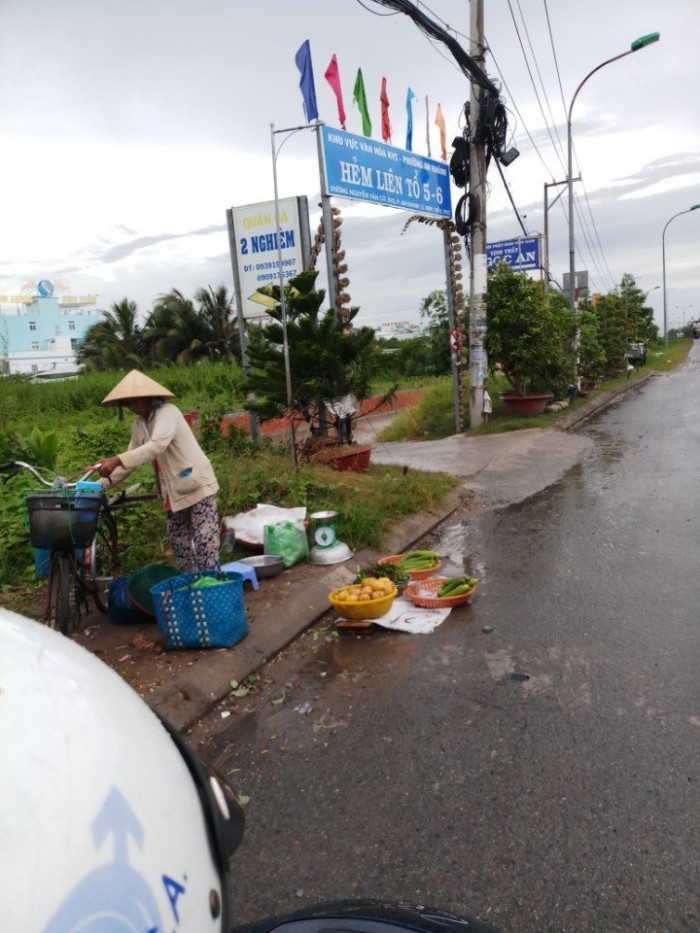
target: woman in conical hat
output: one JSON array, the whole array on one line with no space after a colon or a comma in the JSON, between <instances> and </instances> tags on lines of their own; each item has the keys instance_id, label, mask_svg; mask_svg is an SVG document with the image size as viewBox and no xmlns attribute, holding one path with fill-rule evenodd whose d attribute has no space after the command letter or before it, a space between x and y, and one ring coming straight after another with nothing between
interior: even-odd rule
<instances>
[{"instance_id":1,"label":"woman in conical hat","mask_svg":"<svg viewBox=\"0 0 700 933\"><path fill-rule=\"evenodd\" d=\"M137 416L132 428L128 450L118 455L102 459L97 470L108 486L121 482L140 466L149 462L154 466L159 494L167 516L168 536L177 568L183 573L219 568L219 520L216 502L218 484L211 465L180 410L168 400L175 397L173 393L143 373L132 369L103 400L102 404L109 407L124 406Z\"/></svg>"}]
</instances>

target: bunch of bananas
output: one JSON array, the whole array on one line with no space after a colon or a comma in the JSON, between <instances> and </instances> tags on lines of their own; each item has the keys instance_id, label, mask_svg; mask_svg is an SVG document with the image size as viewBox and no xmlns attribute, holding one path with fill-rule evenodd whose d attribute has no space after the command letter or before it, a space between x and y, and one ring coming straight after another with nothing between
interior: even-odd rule
<instances>
[{"instance_id":1,"label":"bunch of bananas","mask_svg":"<svg viewBox=\"0 0 700 933\"><path fill-rule=\"evenodd\" d=\"M452 597L465 594L471 590L478 582L478 578L472 578L464 575L458 577L446 579L436 594L438 598Z\"/></svg>"},{"instance_id":2,"label":"bunch of bananas","mask_svg":"<svg viewBox=\"0 0 700 933\"><path fill-rule=\"evenodd\" d=\"M404 554L401 559L396 564L400 569L409 573L413 571L429 570L439 563L440 558L437 552L426 550L420 551L410 551Z\"/></svg>"}]
</instances>

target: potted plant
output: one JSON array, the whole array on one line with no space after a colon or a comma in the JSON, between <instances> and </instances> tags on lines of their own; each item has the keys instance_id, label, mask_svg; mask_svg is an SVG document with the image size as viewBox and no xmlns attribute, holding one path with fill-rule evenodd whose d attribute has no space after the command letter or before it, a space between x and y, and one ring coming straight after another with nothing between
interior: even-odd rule
<instances>
[{"instance_id":1,"label":"potted plant","mask_svg":"<svg viewBox=\"0 0 700 933\"><path fill-rule=\"evenodd\" d=\"M300 450L302 458L328 463L342 469L364 469L368 466L371 448L360 449L353 441L352 425L360 413L361 402L370 395L374 360L375 335L373 328L352 326L359 308L343 309L339 315L334 309L320 310L326 293L315 288L317 272L310 269L291 279L285 288L286 329L291 381L291 416L305 422L309 430L309 436ZM279 286L268 286L263 291L279 303L268 313L275 320L267 325L251 327L247 352L251 366L243 388L255 394L255 400L247 405L263 420L282 417L288 413L287 381L283 349L284 334Z\"/></svg>"},{"instance_id":2,"label":"potted plant","mask_svg":"<svg viewBox=\"0 0 700 933\"><path fill-rule=\"evenodd\" d=\"M508 411L525 414L541 413L552 396L562 396L573 378L575 325L564 296L556 292L545 294L540 283L532 280L525 272L517 272L501 261L489 272L488 291L486 348L491 368L499 364L513 391L501 396Z\"/></svg>"}]
</instances>

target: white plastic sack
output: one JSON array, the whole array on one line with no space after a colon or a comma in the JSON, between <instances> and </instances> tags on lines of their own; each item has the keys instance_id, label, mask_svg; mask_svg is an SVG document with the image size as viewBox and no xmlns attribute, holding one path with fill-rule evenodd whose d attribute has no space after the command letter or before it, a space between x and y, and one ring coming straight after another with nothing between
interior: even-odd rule
<instances>
[{"instance_id":1,"label":"white plastic sack","mask_svg":"<svg viewBox=\"0 0 700 933\"><path fill-rule=\"evenodd\" d=\"M259 504L253 510L224 518L224 526L227 531L232 531L237 540L248 543L262 546L264 542L264 526L290 522L294 524L303 523L306 517L306 507L283 508L268 504Z\"/></svg>"}]
</instances>

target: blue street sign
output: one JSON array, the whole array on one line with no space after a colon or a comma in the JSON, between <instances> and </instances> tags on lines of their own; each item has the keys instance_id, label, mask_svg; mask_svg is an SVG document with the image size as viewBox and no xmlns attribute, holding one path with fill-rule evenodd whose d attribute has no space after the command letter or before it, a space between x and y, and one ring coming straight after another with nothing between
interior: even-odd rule
<instances>
[{"instance_id":1,"label":"blue street sign","mask_svg":"<svg viewBox=\"0 0 700 933\"><path fill-rule=\"evenodd\" d=\"M539 255L540 249L539 237L529 237L495 242L487 245L486 253L487 257L487 267L491 268L495 263L502 260L517 271L541 268Z\"/></svg>"},{"instance_id":2,"label":"blue street sign","mask_svg":"<svg viewBox=\"0 0 700 933\"><path fill-rule=\"evenodd\" d=\"M447 163L437 161L367 138L324 126L321 128L327 193L331 195L369 202L431 216L451 217L450 177Z\"/></svg>"}]
</instances>

